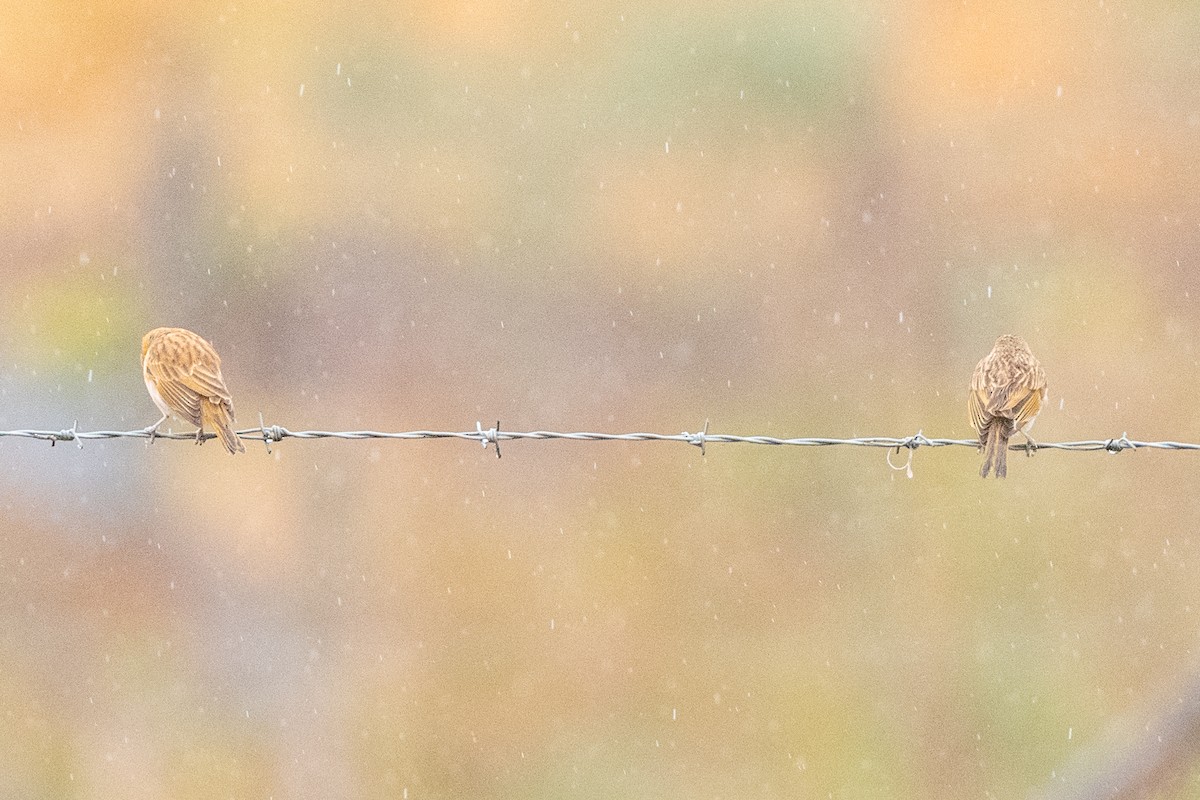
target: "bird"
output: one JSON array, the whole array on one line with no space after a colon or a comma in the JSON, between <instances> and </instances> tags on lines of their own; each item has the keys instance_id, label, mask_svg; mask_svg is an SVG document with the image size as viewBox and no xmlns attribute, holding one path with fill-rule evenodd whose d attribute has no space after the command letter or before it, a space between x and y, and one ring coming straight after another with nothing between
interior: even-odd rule
<instances>
[{"instance_id":1,"label":"bird","mask_svg":"<svg viewBox=\"0 0 1200 800\"><path fill-rule=\"evenodd\" d=\"M220 358L211 344L197 333L181 328L159 327L147 333L142 339L142 362L145 384L152 399L163 415L155 424L145 429L152 442L159 426L173 414L197 427L196 442L203 444L205 424L214 429L226 451L232 454L244 452L245 447L232 428L234 413L231 397L221 373Z\"/></svg>"},{"instance_id":2,"label":"bird","mask_svg":"<svg viewBox=\"0 0 1200 800\"><path fill-rule=\"evenodd\" d=\"M991 352L978 363L971 378L968 411L970 423L979 435L979 446L984 450L980 476L986 478L992 468L996 478L1005 478L1007 471L1007 452L1009 439L1018 429L1025 438L1027 454L1032 455L1034 443L1028 434L1047 396L1046 373L1023 338L1007 333L998 338Z\"/></svg>"}]
</instances>

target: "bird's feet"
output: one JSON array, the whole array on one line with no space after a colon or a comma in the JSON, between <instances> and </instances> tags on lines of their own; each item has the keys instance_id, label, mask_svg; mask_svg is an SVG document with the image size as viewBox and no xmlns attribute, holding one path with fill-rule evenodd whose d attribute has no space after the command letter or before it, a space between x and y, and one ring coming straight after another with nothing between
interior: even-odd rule
<instances>
[{"instance_id":1,"label":"bird's feet","mask_svg":"<svg viewBox=\"0 0 1200 800\"><path fill-rule=\"evenodd\" d=\"M1024 448L1027 457L1032 457L1037 450L1038 444L1026 433L1022 432L1022 434L1026 440Z\"/></svg>"},{"instance_id":2,"label":"bird's feet","mask_svg":"<svg viewBox=\"0 0 1200 800\"><path fill-rule=\"evenodd\" d=\"M159 426L169 417L165 413L156 423L143 429L143 432L149 436L151 444L156 437Z\"/></svg>"}]
</instances>

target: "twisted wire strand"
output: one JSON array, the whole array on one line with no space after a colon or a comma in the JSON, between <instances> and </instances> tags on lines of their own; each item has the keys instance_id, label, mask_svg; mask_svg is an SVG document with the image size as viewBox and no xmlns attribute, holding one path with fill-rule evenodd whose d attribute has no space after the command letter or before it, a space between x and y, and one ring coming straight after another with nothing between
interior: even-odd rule
<instances>
[{"instance_id":1,"label":"twisted wire strand","mask_svg":"<svg viewBox=\"0 0 1200 800\"><path fill-rule=\"evenodd\" d=\"M921 433L903 437L872 436L843 438L827 437L783 437L709 433L707 422L702 432L670 434L643 432L618 433L535 430L526 432L501 430L499 425L485 429L477 421L475 430L459 431L418 430L397 432L366 430L337 431L315 430L293 431L283 426L262 424L236 432L244 440L261 441L268 447L285 439L406 440L457 439L478 442L485 447L494 446L499 456L499 444L503 441L535 440L658 442L678 442L700 447L703 451L709 444L738 444L811 447L844 446L916 450L921 447L979 447L978 439L930 438ZM1135 441L1123 433L1120 437L1062 442L1012 443L1009 450L1121 451L1143 449L1178 450L1200 450L1200 444L1174 441ZM108 430L80 431L76 423L70 429L54 430L25 429L0 431L0 437L25 438L56 442L76 442L81 448L84 441L127 438L138 439L150 438L151 434L143 429L126 431ZM195 441L195 433L167 432L153 435L159 440ZM216 438L214 433L204 433L203 439Z\"/></svg>"}]
</instances>

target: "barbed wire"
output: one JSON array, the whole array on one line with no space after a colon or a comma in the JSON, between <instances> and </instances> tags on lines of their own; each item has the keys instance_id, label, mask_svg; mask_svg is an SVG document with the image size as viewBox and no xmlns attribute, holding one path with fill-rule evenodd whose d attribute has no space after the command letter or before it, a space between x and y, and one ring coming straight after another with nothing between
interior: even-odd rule
<instances>
[{"instance_id":1,"label":"barbed wire","mask_svg":"<svg viewBox=\"0 0 1200 800\"><path fill-rule=\"evenodd\" d=\"M704 455L708 444L740 444L811 447L843 446L887 448L896 451L909 450L909 458L917 448L957 446L979 448L978 438L960 439L926 437L922 431L903 437L876 436L843 438L825 437L784 437L710 433L707 420L700 432L671 434L642 432L618 433L535 430L526 432L501 430L499 422L486 430L477 420L475 430L457 431L418 430L399 432L386 432L370 430L336 431L312 430L293 431L281 425L266 425L260 413L260 426L236 431L240 439L263 442L270 454L270 445L288 439L337 439L350 440L373 439L411 440L452 439L475 441L486 447L493 446L500 457L500 442L526 440L615 441L638 442L678 442L698 447ZM50 441L52 446L59 442L75 442L81 449L84 441L125 438L180 440L197 440L197 433L161 432L153 434L144 428L127 431L106 430L80 431L77 422L70 428L55 431L27 429L0 431L0 437L15 437ZM1120 437L1060 442L1012 443L1009 450L1032 452L1039 450L1094 451L1118 452L1141 449L1182 450L1200 450L1200 444L1174 441L1134 441L1124 432ZM216 438L216 434L207 431L200 438L205 440Z\"/></svg>"}]
</instances>

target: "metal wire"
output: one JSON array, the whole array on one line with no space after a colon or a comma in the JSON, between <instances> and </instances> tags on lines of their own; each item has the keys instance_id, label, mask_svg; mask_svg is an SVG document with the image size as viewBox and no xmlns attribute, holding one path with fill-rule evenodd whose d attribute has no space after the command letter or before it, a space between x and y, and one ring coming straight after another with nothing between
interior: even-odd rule
<instances>
[{"instance_id":1,"label":"metal wire","mask_svg":"<svg viewBox=\"0 0 1200 800\"><path fill-rule=\"evenodd\" d=\"M236 431L241 439L263 442L269 454L270 444L289 439L390 439L401 440L456 439L480 442L483 447L494 446L499 458L501 441L534 440L677 442L699 447L704 453L708 444L745 444L779 446L839 446L872 447L914 451L920 447L960 446L978 448L978 439L929 438L921 432L905 437L800 437L786 438L758 435L709 434L707 421L701 432L670 434L640 432L626 433L535 431L524 432L501 430L499 424L485 430L478 421L474 431L449 431L417 430L404 432L293 430L277 425L265 425L260 414L260 426ZM1064 442L1011 443L1009 450L1028 450L1107 451L1113 453L1137 449L1200 450L1200 444L1171 441L1133 441L1124 432L1120 437ZM80 448L86 440L129 438L151 438L148 430L115 431L111 430L79 431L77 423L70 428L55 431L29 429L0 431L0 437L28 438L56 442L75 442ZM172 440L196 440L196 433L156 433L154 438ZM216 438L214 433L204 433L203 439Z\"/></svg>"}]
</instances>

